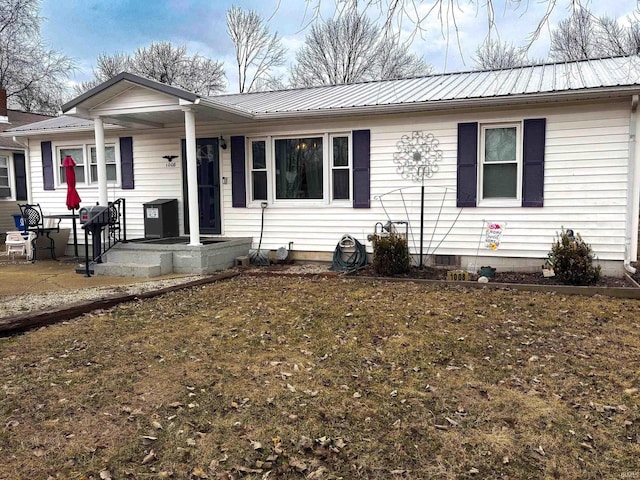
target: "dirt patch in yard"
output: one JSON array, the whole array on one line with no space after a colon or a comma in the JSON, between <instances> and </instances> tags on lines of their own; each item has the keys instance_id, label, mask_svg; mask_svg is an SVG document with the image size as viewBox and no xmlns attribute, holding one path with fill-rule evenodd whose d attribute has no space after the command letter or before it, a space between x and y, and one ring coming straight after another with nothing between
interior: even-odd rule
<instances>
[{"instance_id":1,"label":"dirt patch in yard","mask_svg":"<svg viewBox=\"0 0 640 480\"><path fill-rule=\"evenodd\" d=\"M355 280L344 278L242 277L130 303L0 341L0 478L248 478L323 479L352 478L381 479L406 478L618 478L637 474L640 451L640 322L640 301L508 290L481 290L447 286Z\"/></svg>"}]
</instances>

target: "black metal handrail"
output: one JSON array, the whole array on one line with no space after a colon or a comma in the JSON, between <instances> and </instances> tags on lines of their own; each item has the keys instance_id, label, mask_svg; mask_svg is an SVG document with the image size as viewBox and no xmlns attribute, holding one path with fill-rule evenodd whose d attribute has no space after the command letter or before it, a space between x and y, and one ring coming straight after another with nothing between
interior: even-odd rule
<instances>
[{"instance_id":1,"label":"black metal handrail","mask_svg":"<svg viewBox=\"0 0 640 480\"><path fill-rule=\"evenodd\" d=\"M84 233L85 255L85 277L91 277L91 269L90 265L97 263L101 263L102 256L115 245L119 243L126 243L126 201L123 197L108 203L106 219L103 211L96 213L83 224ZM88 238L92 234L92 238L91 261L89 257L89 245Z\"/></svg>"}]
</instances>

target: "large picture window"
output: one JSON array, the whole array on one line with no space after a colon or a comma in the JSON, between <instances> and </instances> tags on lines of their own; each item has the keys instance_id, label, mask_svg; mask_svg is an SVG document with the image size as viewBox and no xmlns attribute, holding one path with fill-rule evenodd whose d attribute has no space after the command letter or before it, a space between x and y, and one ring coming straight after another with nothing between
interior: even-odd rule
<instances>
[{"instance_id":1,"label":"large picture window","mask_svg":"<svg viewBox=\"0 0 640 480\"><path fill-rule=\"evenodd\" d=\"M276 199L323 199L323 137L309 137L308 138L278 139L274 142L275 167Z\"/></svg>"},{"instance_id":2,"label":"large picture window","mask_svg":"<svg viewBox=\"0 0 640 480\"><path fill-rule=\"evenodd\" d=\"M521 168L520 129L519 124L511 125L495 125L482 127L481 148L481 168L480 172L481 186L481 199L485 200L502 199L518 199L520 172Z\"/></svg>"},{"instance_id":3,"label":"large picture window","mask_svg":"<svg viewBox=\"0 0 640 480\"><path fill-rule=\"evenodd\" d=\"M89 145L75 145L71 146L61 146L57 148L57 158L60 184L66 184L66 174L65 167L61 164L67 156L71 156L76 164L74 168L75 172L77 185L94 185L98 183L98 176L96 147ZM116 148L114 144L107 144L105 147L105 156L107 171L107 183L112 184L116 184L118 180L116 153Z\"/></svg>"},{"instance_id":4,"label":"large picture window","mask_svg":"<svg viewBox=\"0 0 640 480\"><path fill-rule=\"evenodd\" d=\"M256 203L265 201L291 204L297 200L328 204L332 203L346 204L351 200L353 188L352 181L352 156L351 135L346 133L326 133L322 134L301 135L296 137L273 137L249 138L246 142L246 156L248 200Z\"/></svg>"}]
</instances>

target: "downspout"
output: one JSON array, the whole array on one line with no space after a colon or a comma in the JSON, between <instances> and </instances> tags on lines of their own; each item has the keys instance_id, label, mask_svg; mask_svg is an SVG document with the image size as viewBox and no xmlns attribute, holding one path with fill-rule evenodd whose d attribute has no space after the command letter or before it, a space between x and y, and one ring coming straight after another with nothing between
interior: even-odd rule
<instances>
[{"instance_id":1,"label":"downspout","mask_svg":"<svg viewBox=\"0 0 640 480\"><path fill-rule=\"evenodd\" d=\"M27 203L33 203L32 197L31 176L30 148L29 143L29 137L25 137L26 143L24 143L15 136L13 136L12 139L13 141L24 148L25 152L25 172L26 176L27 196Z\"/></svg>"},{"instance_id":2,"label":"downspout","mask_svg":"<svg viewBox=\"0 0 640 480\"><path fill-rule=\"evenodd\" d=\"M640 122L638 122L638 113L639 95L632 95L630 122L629 155L627 190L628 194L626 226L624 268L628 273L633 274L636 272L636 268L632 267L630 263L637 260L638 227L640 201L640 166L638 163L640 160L640 141L637 140L640 135Z\"/></svg>"}]
</instances>

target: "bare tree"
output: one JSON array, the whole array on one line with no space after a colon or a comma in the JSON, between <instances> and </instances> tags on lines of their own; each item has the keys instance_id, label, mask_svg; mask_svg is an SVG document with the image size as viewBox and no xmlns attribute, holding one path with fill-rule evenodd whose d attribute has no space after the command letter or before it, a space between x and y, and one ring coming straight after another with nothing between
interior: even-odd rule
<instances>
[{"instance_id":1,"label":"bare tree","mask_svg":"<svg viewBox=\"0 0 640 480\"><path fill-rule=\"evenodd\" d=\"M598 29L599 33L595 41L596 45L596 50L600 56L612 56L636 54L640 53L640 25L637 21L626 27L622 25L615 19L605 16L598 19Z\"/></svg>"},{"instance_id":2,"label":"bare tree","mask_svg":"<svg viewBox=\"0 0 640 480\"><path fill-rule=\"evenodd\" d=\"M297 86L306 86L340 84L377 79L399 78L430 73L430 67L421 59L409 53L392 39L383 35L381 29L365 15L353 10L336 19L330 19L320 24L312 25L310 32L306 35L304 44L296 55L296 61L291 70L291 84Z\"/></svg>"},{"instance_id":3,"label":"bare tree","mask_svg":"<svg viewBox=\"0 0 640 480\"><path fill-rule=\"evenodd\" d=\"M406 45L400 44L398 38L385 37L380 43L378 48L376 62L377 78L383 79L404 78L421 75L425 75L432 72L432 67L426 63L424 59L408 52Z\"/></svg>"},{"instance_id":4,"label":"bare tree","mask_svg":"<svg viewBox=\"0 0 640 480\"><path fill-rule=\"evenodd\" d=\"M428 2L424 0L331 0L305 0L306 6L303 24L310 25L322 18L328 3L334 4L334 19L358 7L372 16L376 16L383 25L382 30L387 34L402 30L411 31L413 36L422 35L431 19L439 21L442 35L448 42L452 30L455 37L459 39L459 20L463 13L463 7L474 8L477 14L486 17L487 37L496 31L496 2L492 0L470 0L463 2L452 0L434 0ZM532 0L506 0L500 3L500 8L505 12L509 11L529 15L533 3L541 3L545 8L538 18L533 19L534 25L524 49L528 50L532 43L539 38L555 9L564 3L573 13L588 5L589 0L543 0L539 2Z\"/></svg>"},{"instance_id":5,"label":"bare tree","mask_svg":"<svg viewBox=\"0 0 640 480\"><path fill-rule=\"evenodd\" d=\"M122 72L129 72L169 85L202 95L211 95L224 91L226 85L223 64L197 54L192 56L188 56L186 46L175 46L168 42L153 42L147 47L138 48L132 56L122 53L117 53L111 56L102 53L98 58L96 66L92 69L95 78L76 87L76 93L80 94Z\"/></svg>"},{"instance_id":6,"label":"bare tree","mask_svg":"<svg viewBox=\"0 0 640 480\"><path fill-rule=\"evenodd\" d=\"M517 67L526 63L526 58L522 50L513 46L513 44L503 43L488 38L476 51L474 59L477 68L486 70L493 69L501 69Z\"/></svg>"},{"instance_id":7,"label":"bare tree","mask_svg":"<svg viewBox=\"0 0 640 480\"><path fill-rule=\"evenodd\" d=\"M117 53L111 56L103 53L98 56L96 66L92 68L94 77L93 79L74 86L74 91L78 96L117 75L122 72L132 71L131 58L127 55L123 53Z\"/></svg>"},{"instance_id":8,"label":"bare tree","mask_svg":"<svg viewBox=\"0 0 640 480\"><path fill-rule=\"evenodd\" d=\"M556 29L552 31L551 38L550 56L556 60L567 61L610 56L630 55L640 53L640 26L636 20L628 26L622 25L615 19L605 16L595 18L586 8L575 12L568 18L561 21Z\"/></svg>"},{"instance_id":9,"label":"bare tree","mask_svg":"<svg viewBox=\"0 0 640 480\"><path fill-rule=\"evenodd\" d=\"M7 91L7 100L10 107L39 113L56 113L67 94L66 81L70 73L75 67L71 59L48 48L41 38L40 29L42 19L39 15L39 0L1 0L0 5L0 87Z\"/></svg>"},{"instance_id":10,"label":"bare tree","mask_svg":"<svg viewBox=\"0 0 640 480\"><path fill-rule=\"evenodd\" d=\"M286 49L282 47L276 31L272 36L263 20L258 13L252 10L245 11L233 5L227 12L226 16L228 33L234 45L238 70L238 85L240 93L266 88L274 84L275 78L272 73L272 69L283 64L285 59Z\"/></svg>"},{"instance_id":11,"label":"bare tree","mask_svg":"<svg viewBox=\"0 0 640 480\"><path fill-rule=\"evenodd\" d=\"M559 22L558 26L551 34L550 56L555 60L564 61L571 61L592 58L596 56L596 52L597 22L592 15L590 11L583 8L574 11L570 17Z\"/></svg>"}]
</instances>

